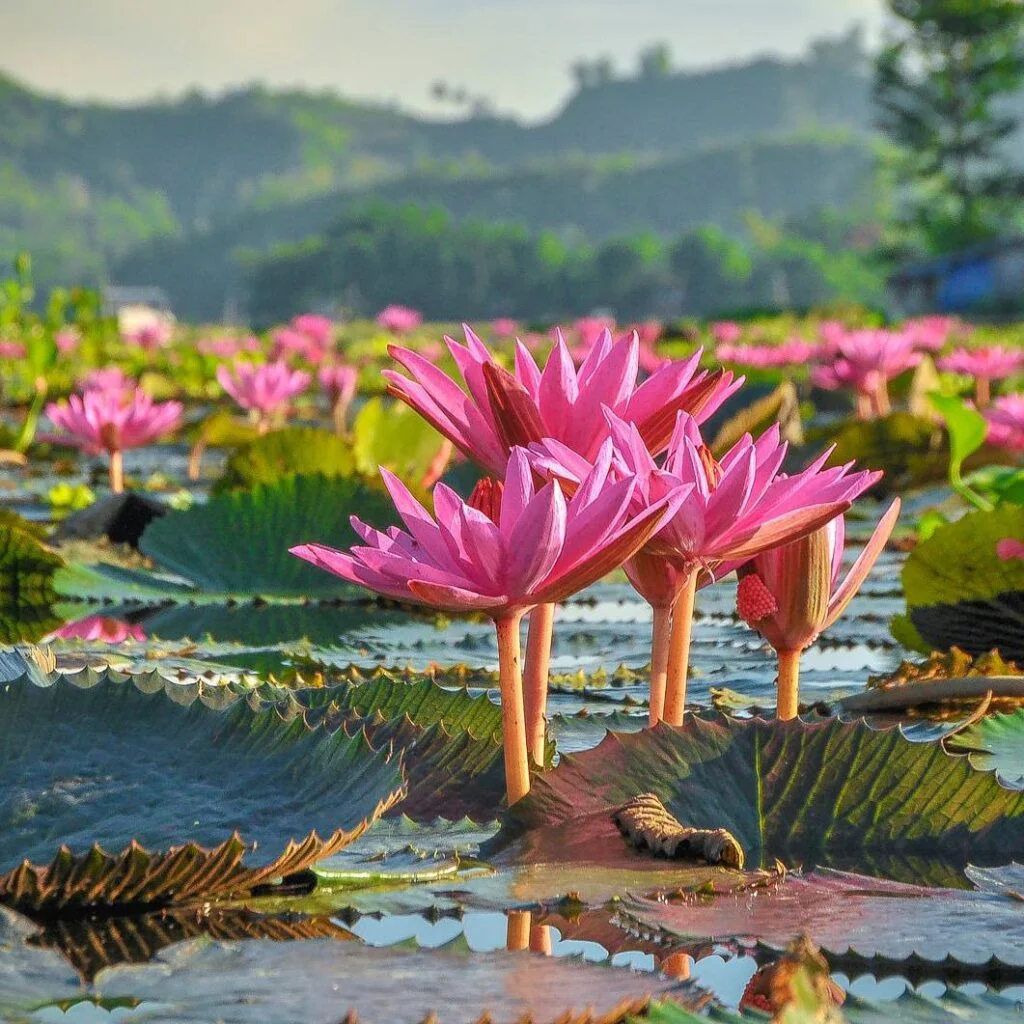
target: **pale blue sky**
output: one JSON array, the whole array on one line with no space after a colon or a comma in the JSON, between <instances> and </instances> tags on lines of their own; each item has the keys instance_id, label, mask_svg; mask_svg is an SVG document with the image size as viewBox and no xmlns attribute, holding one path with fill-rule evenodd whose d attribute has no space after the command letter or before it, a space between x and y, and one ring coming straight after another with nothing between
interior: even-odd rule
<instances>
[{"instance_id":1,"label":"pale blue sky","mask_svg":"<svg viewBox=\"0 0 1024 1024\"><path fill-rule=\"evenodd\" d=\"M568 68L574 58L610 54L620 68L632 68L638 49L654 41L667 40L680 67L703 67L763 53L796 54L811 38L840 33L855 21L874 33L882 21L882 0L0 0L0 69L51 93L125 101L162 93L174 95L196 84L211 91L259 79L275 85L329 86L349 96L396 100L409 108L440 111L428 98L429 84L439 77L491 98L499 109L537 119L554 110L570 88Z\"/></svg>"}]
</instances>

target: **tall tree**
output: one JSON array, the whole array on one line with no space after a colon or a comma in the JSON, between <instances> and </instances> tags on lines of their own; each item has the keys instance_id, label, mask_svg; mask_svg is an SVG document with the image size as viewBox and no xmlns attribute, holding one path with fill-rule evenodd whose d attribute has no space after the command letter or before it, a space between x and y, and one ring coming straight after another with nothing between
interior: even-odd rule
<instances>
[{"instance_id":1,"label":"tall tree","mask_svg":"<svg viewBox=\"0 0 1024 1024\"><path fill-rule=\"evenodd\" d=\"M1024 85L1024 5L1018 0L886 0L894 22L876 61L874 91L880 128L897 147L896 172L903 185L897 219L902 241L935 252L949 251L993 236L1020 214L1024 177L1007 164L1003 143L1018 125L1004 101Z\"/></svg>"}]
</instances>

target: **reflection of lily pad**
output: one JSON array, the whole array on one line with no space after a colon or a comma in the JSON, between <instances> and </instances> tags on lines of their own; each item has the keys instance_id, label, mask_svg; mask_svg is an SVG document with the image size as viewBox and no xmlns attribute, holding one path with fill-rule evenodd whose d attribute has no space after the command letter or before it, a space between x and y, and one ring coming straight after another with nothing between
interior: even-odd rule
<instances>
[{"instance_id":1,"label":"reflection of lily pad","mask_svg":"<svg viewBox=\"0 0 1024 1024\"><path fill-rule=\"evenodd\" d=\"M60 680L45 688L21 679L2 690L0 767L5 779L0 799L0 900L24 908L130 903L152 905L243 892L303 869L346 844L395 799L403 787L401 769L391 754L374 750L362 735L311 728L300 715L284 722L276 710L234 699L226 711L213 711L201 701L171 701L161 689L147 694L134 684L103 676L87 689Z\"/></svg>"},{"instance_id":2,"label":"reflection of lily pad","mask_svg":"<svg viewBox=\"0 0 1024 1024\"><path fill-rule=\"evenodd\" d=\"M256 438L233 453L228 460L221 478L214 487L214 494L238 488L250 488L259 484L270 484L286 476L319 474L330 477L351 475L355 470L355 459L350 442L334 433L312 427L291 427Z\"/></svg>"},{"instance_id":3,"label":"reflection of lily pad","mask_svg":"<svg viewBox=\"0 0 1024 1024\"><path fill-rule=\"evenodd\" d=\"M312 542L343 548L359 542L349 523L349 515L356 514L382 528L394 519L393 507L385 494L351 478L329 478L317 476L287 478L248 491L227 493L183 512L173 512L150 525L139 547L163 568L192 581L203 591L225 595L266 595L324 597L363 592L289 554L289 547Z\"/></svg>"},{"instance_id":4,"label":"reflection of lily pad","mask_svg":"<svg viewBox=\"0 0 1024 1024\"><path fill-rule=\"evenodd\" d=\"M1024 540L1024 507L1005 505L992 512L974 512L940 529L911 552L901 573L907 604L907 616L894 622L893 629L898 638L924 651L957 647L976 657L997 648L1006 659L1024 660L1024 559L1000 560L995 549L999 541L1008 538Z\"/></svg>"},{"instance_id":5,"label":"reflection of lily pad","mask_svg":"<svg viewBox=\"0 0 1024 1024\"><path fill-rule=\"evenodd\" d=\"M910 743L896 730L877 732L862 724L749 721L691 718L681 730L663 726L635 735L611 735L594 750L565 757L556 769L538 777L529 796L511 809L495 845L500 849L514 842L512 853L547 859L561 848L584 860L587 852L575 836L584 821L605 822L611 810L642 792L654 792L681 823L698 828L725 828L738 840L750 865L777 857L810 861L831 858L852 867L871 862L874 857L919 855L965 860L970 856L1000 856L1019 849L1024 836L1024 796L1004 790L991 775L973 770L964 759L950 757L937 743Z\"/></svg>"}]
</instances>

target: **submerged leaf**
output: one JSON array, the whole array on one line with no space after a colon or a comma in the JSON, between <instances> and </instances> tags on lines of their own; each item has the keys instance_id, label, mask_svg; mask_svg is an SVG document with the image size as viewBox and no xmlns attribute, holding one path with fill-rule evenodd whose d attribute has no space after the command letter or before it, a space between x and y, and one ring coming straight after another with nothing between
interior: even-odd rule
<instances>
[{"instance_id":1,"label":"submerged leaf","mask_svg":"<svg viewBox=\"0 0 1024 1024\"><path fill-rule=\"evenodd\" d=\"M642 792L654 792L677 819L691 827L728 830L744 849L749 863L770 863L775 858L856 866L870 864L875 857L916 854L965 861L970 856L1000 856L1019 850L1024 836L1024 795L1004 790L992 776L973 770L964 759L948 756L938 743L911 743L896 730L877 732L860 723L714 719L692 718L680 729L663 725L638 735L611 735L593 751L565 756L557 768L538 777L530 794L512 808L494 846L508 857L558 858L560 848L586 859L587 847L574 834L588 819L605 820L614 808Z\"/></svg>"},{"instance_id":2,"label":"submerged leaf","mask_svg":"<svg viewBox=\"0 0 1024 1024\"><path fill-rule=\"evenodd\" d=\"M143 537L140 549L164 568L192 581L205 592L226 595L259 595L320 597L366 593L288 553L291 546L314 542L344 549L359 541L348 520L354 513L382 530L395 520L393 507L385 494L354 478L314 476L290 477L246 491L223 494L183 512L173 512L150 525Z\"/></svg>"},{"instance_id":3,"label":"submerged leaf","mask_svg":"<svg viewBox=\"0 0 1024 1024\"><path fill-rule=\"evenodd\" d=\"M293 875L348 843L402 794L402 768L388 750L376 751L363 735L312 727L299 715L285 721L276 709L234 698L225 711L213 710L186 689L171 701L161 687L147 694L134 683L105 674L83 688L61 678L45 688L21 678L0 690L0 769L4 780L0 798L0 901L26 910L129 904L147 906L244 893L286 875Z\"/></svg>"},{"instance_id":4,"label":"submerged leaf","mask_svg":"<svg viewBox=\"0 0 1024 1024\"><path fill-rule=\"evenodd\" d=\"M322 429L309 427L289 427L256 438L238 449L229 457L222 475L213 488L214 494L241 488L251 488L259 484L269 484L287 476L321 474L326 477L349 476L355 472L355 456L350 442L334 433Z\"/></svg>"}]
</instances>

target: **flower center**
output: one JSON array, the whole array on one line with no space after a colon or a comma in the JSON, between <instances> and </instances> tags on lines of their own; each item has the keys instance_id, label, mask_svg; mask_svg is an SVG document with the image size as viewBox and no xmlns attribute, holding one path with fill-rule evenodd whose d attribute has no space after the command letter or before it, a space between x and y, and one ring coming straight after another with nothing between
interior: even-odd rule
<instances>
[{"instance_id":1,"label":"flower center","mask_svg":"<svg viewBox=\"0 0 1024 1024\"><path fill-rule=\"evenodd\" d=\"M720 463L716 460L711 451L706 445L701 444L698 449L698 453L706 478L709 490L714 491L722 480L724 473Z\"/></svg>"},{"instance_id":2,"label":"flower center","mask_svg":"<svg viewBox=\"0 0 1024 1024\"><path fill-rule=\"evenodd\" d=\"M488 477L484 477L475 486L467 502L469 506L481 512L497 525L499 524L503 484Z\"/></svg>"},{"instance_id":3,"label":"flower center","mask_svg":"<svg viewBox=\"0 0 1024 1024\"><path fill-rule=\"evenodd\" d=\"M751 625L774 614L778 611L778 604L775 598L761 577L756 572L742 577L739 582L737 592L737 611L741 618L746 622Z\"/></svg>"}]
</instances>

